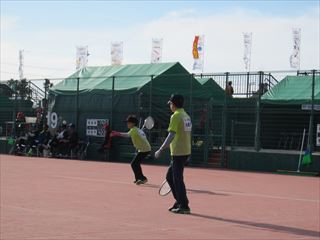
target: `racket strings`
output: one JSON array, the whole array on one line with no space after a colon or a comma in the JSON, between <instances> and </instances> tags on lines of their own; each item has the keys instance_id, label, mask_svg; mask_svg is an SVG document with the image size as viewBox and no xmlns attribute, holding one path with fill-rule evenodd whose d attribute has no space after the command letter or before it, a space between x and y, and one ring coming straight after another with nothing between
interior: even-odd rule
<instances>
[{"instance_id":1,"label":"racket strings","mask_svg":"<svg viewBox=\"0 0 320 240\"><path fill-rule=\"evenodd\" d=\"M171 192L171 188L168 182L166 180L161 186L159 190L159 194L162 196L165 196Z\"/></svg>"}]
</instances>

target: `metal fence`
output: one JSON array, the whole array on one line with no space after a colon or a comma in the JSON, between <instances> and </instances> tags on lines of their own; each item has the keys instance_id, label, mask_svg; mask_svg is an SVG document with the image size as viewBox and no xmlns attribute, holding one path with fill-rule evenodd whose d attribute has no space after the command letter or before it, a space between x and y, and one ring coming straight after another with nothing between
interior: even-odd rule
<instances>
[{"instance_id":1,"label":"metal fence","mask_svg":"<svg viewBox=\"0 0 320 240\"><path fill-rule=\"evenodd\" d=\"M320 151L319 146L316 146L316 137L315 130L320 121L319 111L315 107L315 90L320 88L320 83L316 80L316 76L320 75L320 70L294 72L290 71L235 73L219 73L179 75L174 76L185 78L185 83L172 92L179 92L184 88L185 98L185 108L193 120L192 146L193 152L191 161L223 167L227 165L228 152L239 148L257 152L267 149L286 151L300 151L303 130L306 129L307 134L304 149L309 144L314 152ZM86 138L86 120L91 118L98 119L108 119L112 128L121 131L126 131L126 125L118 119L124 119L130 114L135 114L142 120L151 114L155 120L155 128L147 132L150 142L155 148L161 144L166 136L171 113L165 102L170 95L163 96L153 85L153 81L159 76L149 75L132 77L134 81L149 78L149 90L115 94L122 89L123 79L133 76L98 76L89 80L95 82L106 78L110 78L108 89L110 94L99 93L94 96L95 108L87 107L82 98L84 92L79 90L83 81L89 81L83 78L75 78L76 84L64 107L58 113L58 123L64 120L75 123L81 136ZM310 75L313 80L313 86L310 90L310 110L301 109L301 105L274 105L262 104L261 96L274 87L285 75ZM36 117L34 108L27 106L22 106L20 101L27 101L23 99L14 90L10 97L12 104L10 108L0 107L1 115L2 135L10 135L15 134L16 122L16 116L19 111L24 111L28 115ZM232 98L226 95L220 102L213 98L202 98L197 95L192 85L196 78L212 78L224 90L231 81L234 92ZM48 101L48 92L51 86L64 79L30 79L30 84L34 89L31 94L36 94L44 99L39 106L43 109L41 119L45 121L47 111L52 112L53 102ZM121 154L130 154L133 150L127 140L117 140L116 143ZM97 144L103 140L100 138L90 136L90 141ZM162 78L169 77L163 74ZM60 100L56 99L55 105Z\"/></svg>"}]
</instances>

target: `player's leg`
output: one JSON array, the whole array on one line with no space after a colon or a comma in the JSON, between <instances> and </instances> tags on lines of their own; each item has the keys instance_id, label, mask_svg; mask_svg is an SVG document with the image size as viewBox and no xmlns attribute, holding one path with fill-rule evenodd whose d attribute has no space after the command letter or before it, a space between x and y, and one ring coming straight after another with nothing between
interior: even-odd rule
<instances>
[{"instance_id":1,"label":"player's leg","mask_svg":"<svg viewBox=\"0 0 320 240\"><path fill-rule=\"evenodd\" d=\"M137 153L133 160L132 159L131 166L135 176L135 183L140 184L144 183L148 180L147 179L143 174L141 166L141 163L145 158L148 154L149 153L144 153L141 152Z\"/></svg>"},{"instance_id":2,"label":"player's leg","mask_svg":"<svg viewBox=\"0 0 320 240\"><path fill-rule=\"evenodd\" d=\"M173 178L178 204L179 202L179 208L171 210L174 212L179 213L190 213L189 202L189 201L187 197L186 189L183 178L184 166L188 158L188 156L175 156L173 160Z\"/></svg>"},{"instance_id":3,"label":"player's leg","mask_svg":"<svg viewBox=\"0 0 320 240\"><path fill-rule=\"evenodd\" d=\"M175 202L172 207L171 207L167 210L171 211L171 210L176 208L179 207L179 202L178 204L176 192L173 179L173 162L172 159L169 167L167 171L166 178L167 181L171 189L173 196L175 200Z\"/></svg>"}]
</instances>

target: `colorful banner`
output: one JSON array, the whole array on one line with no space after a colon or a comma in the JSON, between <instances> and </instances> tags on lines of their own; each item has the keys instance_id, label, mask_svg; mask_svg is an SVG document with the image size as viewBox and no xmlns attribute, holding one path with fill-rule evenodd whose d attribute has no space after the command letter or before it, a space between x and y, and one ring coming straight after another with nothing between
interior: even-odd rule
<instances>
[{"instance_id":1,"label":"colorful banner","mask_svg":"<svg viewBox=\"0 0 320 240\"><path fill-rule=\"evenodd\" d=\"M152 39L152 46L151 59L151 63L161 63L162 61L162 51L163 39Z\"/></svg>"},{"instance_id":2,"label":"colorful banner","mask_svg":"<svg viewBox=\"0 0 320 240\"><path fill-rule=\"evenodd\" d=\"M300 69L300 53L301 35L301 29L299 28L294 28L293 31L293 52L291 56L290 57L290 65L291 67L296 69Z\"/></svg>"},{"instance_id":3,"label":"colorful banner","mask_svg":"<svg viewBox=\"0 0 320 240\"><path fill-rule=\"evenodd\" d=\"M111 65L121 65L123 60L123 42L112 42L111 45Z\"/></svg>"},{"instance_id":4,"label":"colorful banner","mask_svg":"<svg viewBox=\"0 0 320 240\"><path fill-rule=\"evenodd\" d=\"M248 33L243 33L244 41L244 54L243 58L245 66L246 71L250 71L251 59L251 55L252 39L252 35L251 31L250 33L246 32Z\"/></svg>"},{"instance_id":5,"label":"colorful banner","mask_svg":"<svg viewBox=\"0 0 320 240\"><path fill-rule=\"evenodd\" d=\"M193 70L199 70L203 71L204 61L204 35L200 35L202 36L195 36L193 43L192 54L194 59Z\"/></svg>"},{"instance_id":6,"label":"colorful banner","mask_svg":"<svg viewBox=\"0 0 320 240\"><path fill-rule=\"evenodd\" d=\"M88 52L88 46L79 46L81 47L76 47L76 70L82 69L83 68L87 66L89 53Z\"/></svg>"}]
</instances>

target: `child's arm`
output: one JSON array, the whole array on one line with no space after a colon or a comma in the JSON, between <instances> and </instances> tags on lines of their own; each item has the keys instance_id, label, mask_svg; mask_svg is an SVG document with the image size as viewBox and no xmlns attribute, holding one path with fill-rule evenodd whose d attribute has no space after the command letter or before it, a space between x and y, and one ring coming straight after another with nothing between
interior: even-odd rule
<instances>
[{"instance_id":1,"label":"child's arm","mask_svg":"<svg viewBox=\"0 0 320 240\"><path fill-rule=\"evenodd\" d=\"M112 137L121 137L130 138L130 134L128 133L122 132L112 131L110 135Z\"/></svg>"}]
</instances>

